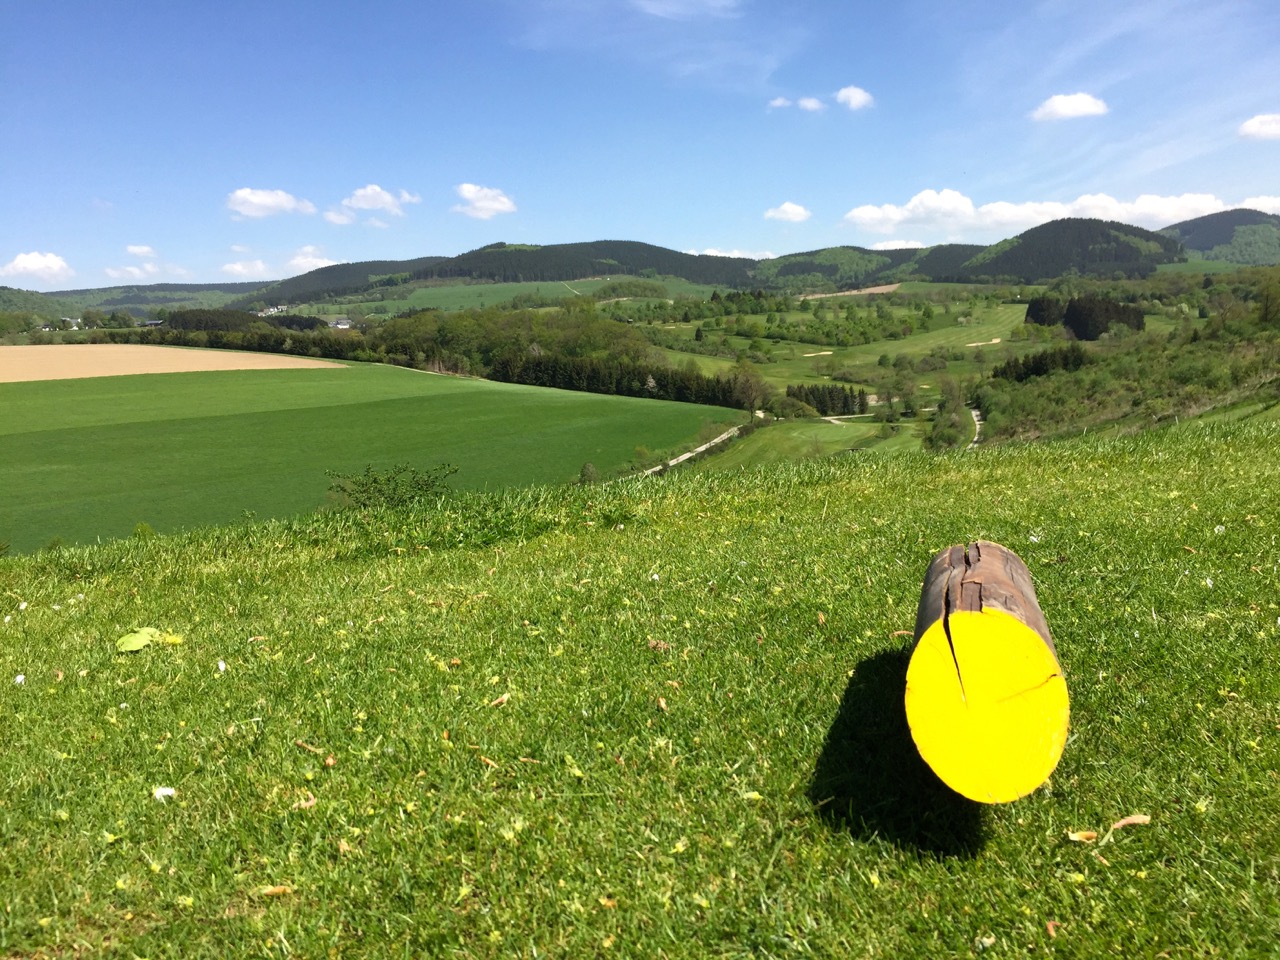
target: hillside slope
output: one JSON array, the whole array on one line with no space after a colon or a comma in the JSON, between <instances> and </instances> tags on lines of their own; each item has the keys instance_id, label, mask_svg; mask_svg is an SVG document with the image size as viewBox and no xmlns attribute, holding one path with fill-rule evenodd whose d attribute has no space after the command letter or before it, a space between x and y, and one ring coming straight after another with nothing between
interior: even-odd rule
<instances>
[{"instance_id":1,"label":"hillside slope","mask_svg":"<svg viewBox=\"0 0 1280 960\"><path fill-rule=\"evenodd\" d=\"M0 706L8 718L0 828L10 855L0 877L0 941L12 955L54 954L72 939L87 951L210 957L256 953L279 930L295 955L604 955L664 956L763 955L971 956L976 939L1067 956L1182 954L1265 955L1279 938L1280 826L1274 783L1280 764L1276 538L1280 433L1272 426L1206 428L934 457L840 458L749 472L462 497L418 513L340 514L0 560ZM907 641L924 568L934 550L980 535L1009 545L1027 561L1058 648L1072 699L1072 737L1051 784L1009 807L980 808L945 791L919 762L901 713ZM116 638L141 625L174 635L135 654L117 654ZM1105 847L1068 838L1087 828L1106 836ZM1151 823L1106 831L1131 813Z\"/></svg>"},{"instance_id":2,"label":"hillside slope","mask_svg":"<svg viewBox=\"0 0 1280 960\"><path fill-rule=\"evenodd\" d=\"M1159 232L1179 240L1191 254L1201 259L1223 261L1245 265L1267 265L1280 263L1280 216L1249 209L1233 209L1174 224Z\"/></svg>"}]
</instances>

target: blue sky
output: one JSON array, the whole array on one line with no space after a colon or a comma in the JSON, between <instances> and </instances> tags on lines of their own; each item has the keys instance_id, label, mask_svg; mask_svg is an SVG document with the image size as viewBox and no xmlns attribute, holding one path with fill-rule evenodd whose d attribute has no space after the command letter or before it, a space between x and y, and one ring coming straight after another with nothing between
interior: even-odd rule
<instances>
[{"instance_id":1,"label":"blue sky","mask_svg":"<svg viewBox=\"0 0 1280 960\"><path fill-rule=\"evenodd\" d=\"M278 279L332 262L455 254L495 241L547 244L602 239L638 240L686 251L776 255L840 244L874 246L993 241L1061 216L1102 216L1152 228L1241 204L1280 213L1280 5L1273 0L1044 0L1040 2L787 0L442 0L395 2L0 0L0 284L39 290L145 283Z\"/></svg>"}]
</instances>

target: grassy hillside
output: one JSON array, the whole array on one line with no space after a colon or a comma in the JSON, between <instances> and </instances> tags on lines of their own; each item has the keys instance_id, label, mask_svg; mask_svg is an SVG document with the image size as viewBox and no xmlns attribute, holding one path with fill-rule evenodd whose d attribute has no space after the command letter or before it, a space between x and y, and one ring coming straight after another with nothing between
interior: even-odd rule
<instances>
[{"instance_id":1,"label":"grassy hillside","mask_svg":"<svg viewBox=\"0 0 1280 960\"><path fill-rule=\"evenodd\" d=\"M971 956L987 945L993 954L1261 957L1280 939L1280 836L1277 524L1276 422L930 457L840 458L730 474L655 478L606 486L466 495L426 513L319 516L0 560L0 716L4 717L0 947L6 956L387 956ZM981 535L1008 544L1027 561L1056 640L1072 699L1072 735L1052 783L1010 806L981 809L943 789L916 758L902 712L906 641L924 568L935 549ZM133 654L117 654L116 639L142 625L176 636ZM1149 814L1149 825L1108 829L1129 814Z\"/></svg>"},{"instance_id":2,"label":"grassy hillside","mask_svg":"<svg viewBox=\"0 0 1280 960\"><path fill-rule=\"evenodd\" d=\"M57 536L71 543L128 535L140 521L162 531L236 519L248 510L266 518L310 510L325 503L329 470L353 474L372 462L382 469L404 462L423 468L444 462L460 467L451 484L466 489L569 481L588 460L606 476L634 460L637 446L674 453L722 430L721 423L742 421L743 414L717 408L532 388L439 376L387 366L356 365L314 370L242 371L101 378L0 385L0 429L5 455L0 461L0 537L18 551L34 550Z\"/></svg>"}]
</instances>

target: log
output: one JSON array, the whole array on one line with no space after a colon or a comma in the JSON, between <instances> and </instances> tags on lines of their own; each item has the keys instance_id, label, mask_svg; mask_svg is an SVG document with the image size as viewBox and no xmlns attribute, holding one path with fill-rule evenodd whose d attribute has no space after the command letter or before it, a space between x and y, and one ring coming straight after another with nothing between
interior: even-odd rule
<instances>
[{"instance_id":1,"label":"log","mask_svg":"<svg viewBox=\"0 0 1280 960\"><path fill-rule=\"evenodd\" d=\"M1068 692L1047 622L1039 607L1028 568L1016 554L995 542L981 541L947 548L932 558L923 582L906 680L905 707L911 735L921 756L944 783L961 795L983 803L1007 803L1029 794L1044 783L1056 767L1066 743L1069 720Z\"/></svg>"}]
</instances>

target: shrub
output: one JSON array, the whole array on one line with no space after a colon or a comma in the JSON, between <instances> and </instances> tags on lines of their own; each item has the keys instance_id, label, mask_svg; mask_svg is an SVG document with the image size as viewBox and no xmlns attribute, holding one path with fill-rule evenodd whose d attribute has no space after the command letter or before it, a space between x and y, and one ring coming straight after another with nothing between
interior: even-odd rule
<instances>
[{"instance_id":1,"label":"shrub","mask_svg":"<svg viewBox=\"0 0 1280 960\"><path fill-rule=\"evenodd\" d=\"M327 471L326 475L331 478L329 493L332 500L340 508L368 509L417 507L428 501L437 501L449 492L447 478L458 471L456 466L441 464L426 470L419 470L407 464L400 464L382 472L369 465L360 474L343 474Z\"/></svg>"}]
</instances>

